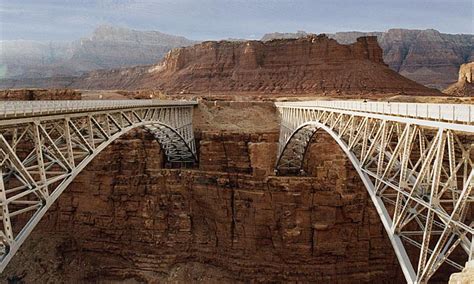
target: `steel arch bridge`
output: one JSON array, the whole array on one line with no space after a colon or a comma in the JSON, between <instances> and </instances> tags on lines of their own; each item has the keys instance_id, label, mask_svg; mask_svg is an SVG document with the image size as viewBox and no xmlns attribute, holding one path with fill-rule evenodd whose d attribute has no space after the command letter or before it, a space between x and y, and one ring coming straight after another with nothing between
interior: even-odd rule
<instances>
[{"instance_id":1,"label":"steel arch bridge","mask_svg":"<svg viewBox=\"0 0 474 284\"><path fill-rule=\"evenodd\" d=\"M275 103L281 118L279 151L275 172L280 175L291 175L304 174L305 154L313 136L319 131L325 131L339 144L360 176L374 204L391 242L408 283L426 283L443 263L462 270L465 261L473 259L474 245L473 241L474 223L473 201L474 173L474 105L426 104L335 101L314 101Z\"/></svg>"},{"instance_id":2,"label":"steel arch bridge","mask_svg":"<svg viewBox=\"0 0 474 284\"><path fill-rule=\"evenodd\" d=\"M15 253L54 202L84 167L108 145L123 134L134 128L143 127L153 135L159 143L166 157L166 161L171 164L184 165L197 162L196 151L192 123L193 108L197 102L146 100L110 100L106 101L47 101L25 102L0 102L0 204L2 225L0 229L0 272L2 272Z\"/></svg>"}]
</instances>

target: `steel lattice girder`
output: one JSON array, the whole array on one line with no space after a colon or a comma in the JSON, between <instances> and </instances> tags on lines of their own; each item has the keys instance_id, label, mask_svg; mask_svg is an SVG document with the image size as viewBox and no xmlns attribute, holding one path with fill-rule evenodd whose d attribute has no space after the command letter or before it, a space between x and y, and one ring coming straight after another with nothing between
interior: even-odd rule
<instances>
[{"instance_id":1,"label":"steel lattice girder","mask_svg":"<svg viewBox=\"0 0 474 284\"><path fill-rule=\"evenodd\" d=\"M473 256L473 215L470 208L474 199L472 189L474 185L474 143L474 126L472 122L442 121L418 117L409 117L341 108L337 108L337 103L331 102L330 107L302 103L276 103L281 119L279 154L276 166L276 174L302 174L306 151L313 136L318 131L325 131L331 135L350 159L365 185L391 241L407 281L411 283L426 283L443 263L462 270L464 263L448 258L456 253L456 260L464 254L464 260L471 260ZM418 252L414 256L405 250L409 244Z\"/></svg>"},{"instance_id":2,"label":"steel lattice girder","mask_svg":"<svg viewBox=\"0 0 474 284\"><path fill-rule=\"evenodd\" d=\"M71 103L70 108L60 109L66 102L50 102L56 107L43 111L48 104L43 101L36 109L34 103L27 102L34 107L28 112L21 112L21 103L16 103L15 108L4 112L0 119L0 174L0 203L1 211L0 215L3 225L0 229L0 272L1 272L51 205L85 166L108 145L126 132L137 127L144 127L154 135L160 144L168 161L184 164L197 162L192 122L193 102L165 102L148 100L143 102L131 101L124 101L108 104L103 101L78 103L76 107Z\"/></svg>"}]
</instances>

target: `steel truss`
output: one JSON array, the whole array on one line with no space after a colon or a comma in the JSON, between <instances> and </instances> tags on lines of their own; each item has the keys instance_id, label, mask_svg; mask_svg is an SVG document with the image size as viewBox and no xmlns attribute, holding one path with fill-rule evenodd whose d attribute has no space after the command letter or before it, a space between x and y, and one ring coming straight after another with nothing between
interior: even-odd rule
<instances>
[{"instance_id":1,"label":"steel truss","mask_svg":"<svg viewBox=\"0 0 474 284\"><path fill-rule=\"evenodd\" d=\"M353 110L346 108L337 108L337 104L331 103L332 107L319 106L309 103L276 103L281 116L280 146L276 172L281 175L303 174L305 154L313 136L320 130L327 132L334 138L351 161L367 189L390 239L406 279L410 283L426 283L443 263L462 270L465 261L473 258L473 214L471 207L474 198L472 190L474 183L473 156L474 126L470 123L455 121L444 121ZM407 246L412 246L407 253Z\"/></svg>"},{"instance_id":2,"label":"steel truss","mask_svg":"<svg viewBox=\"0 0 474 284\"><path fill-rule=\"evenodd\" d=\"M0 139L0 203L1 211L0 215L3 225L0 229L0 273L52 204L84 167L108 145L126 132L137 127L145 127L158 141L164 152L168 163L183 165L197 162L192 122L193 102L125 101L113 103L87 101L89 102L77 102L78 107L62 108L65 104L52 102L45 108L48 103L28 104L34 106L28 111L21 111L21 103L16 103L13 109L9 109L0 115Z\"/></svg>"}]
</instances>

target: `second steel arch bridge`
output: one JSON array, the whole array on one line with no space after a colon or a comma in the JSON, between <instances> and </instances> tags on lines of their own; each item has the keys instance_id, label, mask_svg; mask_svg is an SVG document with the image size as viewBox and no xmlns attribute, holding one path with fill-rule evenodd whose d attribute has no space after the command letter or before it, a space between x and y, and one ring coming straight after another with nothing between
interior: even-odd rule
<instances>
[{"instance_id":1,"label":"second steel arch bridge","mask_svg":"<svg viewBox=\"0 0 474 284\"><path fill-rule=\"evenodd\" d=\"M474 194L474 105L428 104L344 101L315 101L310 102L290 102L276 103L281 119L279 153L275 171L280 175L298 175L304 173L305 154L313 136L322 131L326 132L336 141L352 163L362 180L390 239L406 279L410 283L426 283L443 263L462 270L464 262L474 258L474 214L473 210Z\"/></svg>"}]
</instances>

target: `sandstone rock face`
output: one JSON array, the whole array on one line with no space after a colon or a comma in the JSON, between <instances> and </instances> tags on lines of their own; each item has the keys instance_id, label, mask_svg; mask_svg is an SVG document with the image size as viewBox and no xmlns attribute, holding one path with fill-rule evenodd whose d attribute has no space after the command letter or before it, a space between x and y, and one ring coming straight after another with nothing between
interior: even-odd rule
<instances>
[{"instance_id":1,"label":"sandstone rock face","mask_svg":"<svg viewBox=\"0 0 474 284\"><path fill-rule=\"evenodd\" d=\"M443 92L450 95L455 96L474 96L474 84L473 80L474 74L474 62L461 65L459 72L458 81L447 88Z\"/></svg>"},{"instance_id":2,"label":"sandstone rock face","mask_svg":"<svg viewBox=\"0 0 474 284\"><path fill-rule=\"evenodd\" d=\"M117 89L130 89L130 86L136 85L137 81L142 77L148 75L148 70L151 66L139 66L135 67L107 70L98 70L92 71L87 73L87 75L81 77L80 79L74 78L71 86L80 89L105 90L110 89L116 90Z\"/></svg>"},{"instance_id":3,"label":"sandstone rock face","mask_svg":"<svg viewBox=\"0 0 474 284\"><path fill-rule=\"evenodd\" d=\"M472 63L469 63L461 65L459 72L459 76L458 81L459 82L473 83L474 73L474 62L470 62Z\"/></svg>"},{"instance_id":4,"label":"sandstone rock face","mask_svg":"<svg viewBox=\"0 0 474 284\"><path fill-rule=\"evenodd\" d=\"M439 88L443 88L456 80L456 74L459 66L467 61L472 61L474 58L474 37L471 35L462 36L458 35L446 35L434 30L428 30L408 33L402 30L394 30L381 39L381 46L385 46L390 50L386 55L386 62L401 74L425 85Z\"/></svg>"},{"instance_id":5,"label":"sandstone rock face","mask_svg":"<svg viewBox=\"0 0 474 284\"><path fill-rule=\"evenodd\" d=\"M474 283L474 263L472 262L468 262L462 272L452 274L449 280L449 284L467 284Z\"/></svg>"},{"instance_id":6,"label":"sandstone rock face","mask_svg":"<svg viewBox=\"0 0 474 284\"><path fill-rule=\"evenodd\" d=\"M81 100L81 93L77 91L69 89L17 89L13 90L0 90L0 100Z\"/></svg>"},{"instance_id":7,"label":"sandstone rock face","mask_svg":"<svg viewBox=\"0 0 474 284\"><path fill-rule=\"evenodd\" d=\"M134 88L155 88L171 93L201 93L252 92L272 94L295 94L332 92L349 93L386 93L425 94L438 95L438 92L427 88L405 78L392 71L383 63L382 52L375 37L361 37L354 44L342 45L323 35L312 35L298 39L275 40L266 42L257 41L237 42L206 42L190 47L179 48L171 51L159 65L149 67L146 73L143 68L135 70L121 70L101 72L84 76L73 85L78 88L103 88L114 89L119 87Z\"/></svg>"},{"instance_id":8,"label":"sandstone rock face","mask_svg":"<svg viewBox=\"0 0 474 284\"><path fill-rule=\"evenodd\" d=\"M444 34L432 29L423 30L391 29L385 32L341 32L327 35L331 38L336 39L339 43L348 44L355 42L358 37L365 36L377 36L379 43L383 50L384 56L384 61L394 70L398 72L402 75L426 86L441 89L445 88L450 84L456 81L458 70L461 64L469 62L474 60L474 36L469 34ZM307 34L303 32L299 32L292 34L281 34L277 33L265 35L262 39L268 40L276 38L293 38L302 37Z\"/></svg>"},{"instance_id":9,"label":"sandstone rock face","mask_svg":"<svg viewBox=\"0 0 474 284\"><path fill-rule=\"evenodd\" d=\"M212 118L233 106L228 101L199 107L194 114L198 117L196 126L201 164L196 169L162 169L161 150L153 137L139 130L131 132L104 150L76 179L53 206L0 277L1 281L23 281L27 283L59 282L66 283L91 282L162 283L166 282L183 283L203 281L207 283L288 282L361 283L405 283L402 273L377 213L360 180L336 142L323 133L318 133L308 153L307 177L276 177L272 171L276 156L278 133L271 124L257 129L250 129L236 123L236 131L213 130L207 125L220 123ZM276 117L274 109L265 107L271 103L240 104L235 105L233 113L226 113L227 120L238 119L242 112L260 110L267 117ZM448 275L437 274L435 280L446 282Z\"/></svg>"}]
</instances>

